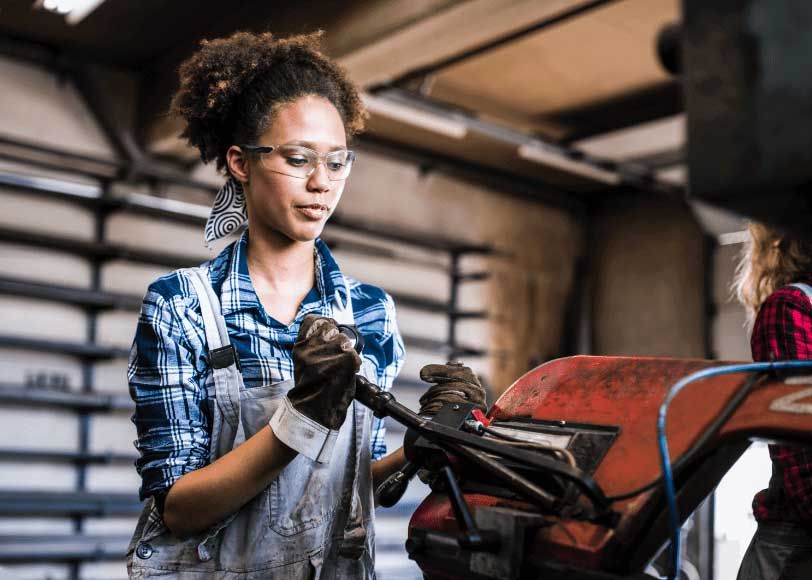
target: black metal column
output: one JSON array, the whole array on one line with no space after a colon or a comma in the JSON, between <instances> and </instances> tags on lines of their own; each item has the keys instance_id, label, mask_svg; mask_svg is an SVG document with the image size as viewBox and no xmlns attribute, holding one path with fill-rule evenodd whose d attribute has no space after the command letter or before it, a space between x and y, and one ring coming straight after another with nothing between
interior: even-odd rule
<instances>
[{"instance_id":1,"label":"black metal column","mask_svg":"<svg viewBox=\"0 0 812 580\"><path fill-rule=\"evenodd\" d=\"M449 351L448 360L454 360L460 355L458 347L456 327L458 307L458 291L460 280L460 268L459 270L460 254L458 251L452 250L450 253L450 281L449 304L448 331L448 345Z\"/></svg>"},{"instance_id":2,"label":"black metal column","mask_svg":"<svg viewBox=\"0 0 812 580\"><path fill-rule=\"evenodd\" d=\"M90 451L91 413L86 410L79 410L78 415L78 453L86 457ZM104 243L106 228L106 219L109 212L103 203L93 207L94 217L94 242L99 243ZM82 384L81 389L83 394L92 394L94 389L94 359L83 358L82 363ZM86 311L86 342L90 344L96 344L98 332L98 310L90 306ZM90 291L97 292L101 290L101 272L102 260L97 256L89 256L91 270ZM87 477L88 465L86 461L77 462L76 487L77 491L82 492L87 490ZM71 580L80 580L81 561L71 561L69 573ZM84 531L84 518L81 514L72 518L74 531L78 534ZM107 182L103 184L103 197L109 197L110 184Z\"/></svg>"}]
</instances>

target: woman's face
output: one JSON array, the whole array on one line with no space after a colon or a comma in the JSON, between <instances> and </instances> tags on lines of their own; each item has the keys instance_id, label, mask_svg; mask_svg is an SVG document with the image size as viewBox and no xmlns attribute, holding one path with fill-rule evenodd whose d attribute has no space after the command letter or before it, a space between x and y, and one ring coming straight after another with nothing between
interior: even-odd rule
<instances>
[{"instance_id":1,"label":"woman's face","mask_svg":"<svg viewBox=\"0 0 812 580\"><path fill-rule=\"evenodd\" d=\"M246 189L250 226L254 232L257 228L268 229L293 241L304 242L312 241L320 235L327 221L340 200L346 181L330 181L324 163L319 163L309 178L294 177L266 169L257 157L252 156L249 161L250 179ZM256 144L262 146L299 145L315 151L320 155L339 149L346 149L346 137L344 125L339 113L332 103L319 96L306 96L284 106L279 109L268 131L261 136ZM299 163L299 159L291 159L289 163Z\"/></svg>"}]
</instances>

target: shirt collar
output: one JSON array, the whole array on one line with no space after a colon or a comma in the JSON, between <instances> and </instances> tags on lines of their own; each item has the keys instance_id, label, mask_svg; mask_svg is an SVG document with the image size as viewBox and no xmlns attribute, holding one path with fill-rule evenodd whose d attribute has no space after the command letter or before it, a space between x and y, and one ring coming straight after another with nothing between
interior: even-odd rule
<instances>
[{"instance_id":1,"label":"shirt collar","mask_svg":"<svg viewBox=\"0 0 812 580\"><path fill-rule=\"evenodd\" d=\"M261 311L261 304L251 281L247 264L247 254L249 233L247 229L237 241L223 251L212 263L212 275L215 291L220 281L221 310L224 316L236 312L253 308ZM319 237L315 242L316 289L322 309L326 312L327 304L332 301L339 283L343 288L343 276L335 259L326 244Z\"/></svg>"}]
</instances>

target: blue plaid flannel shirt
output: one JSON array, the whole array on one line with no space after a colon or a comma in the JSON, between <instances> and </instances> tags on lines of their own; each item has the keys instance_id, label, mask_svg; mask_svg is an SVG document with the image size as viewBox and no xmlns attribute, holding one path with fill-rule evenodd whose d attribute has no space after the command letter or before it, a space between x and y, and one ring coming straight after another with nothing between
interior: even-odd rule
<instances>
[{"instance_id":1,"label":"blue plaid flannel shirt","mask_svg":"<svg viewBox=\"0 0 812 580\"><path fill-rule=\"evenodd\" d=\"M186 279L173 272L152 283L144 299L129 360L128 373L130 393L136 404L133 420L139 436L135 443L141 454L135 465L142 479L141 499L154 495L161 497L183 475L208 464L212 421L210 407L214 391L213 378L208 362L204 330L195 293ZM294 320L289 327L271 318L261 306L250 279L246 258L248 232L207 264L213 287L219 295L230 338L237 351L246 388L272 384L293 378L292 347L304 316L311 313L324 314L337 285L344 283L338 265L324 242L316 240L316 285L303 300ZM363 356L376 366L378 386L389 390L403 363L405 350L397 325L393 300L383 289L347 278L352 298L355 321L366 340ZM371 440L372 460L378 459L386 453L385 431L382 419L375 419Z\"/></svg>"}]
</instances>

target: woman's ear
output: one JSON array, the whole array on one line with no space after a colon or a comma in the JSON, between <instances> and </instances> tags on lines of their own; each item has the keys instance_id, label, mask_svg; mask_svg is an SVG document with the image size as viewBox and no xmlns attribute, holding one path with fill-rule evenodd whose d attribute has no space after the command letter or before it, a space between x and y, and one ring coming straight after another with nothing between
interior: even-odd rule
<instances>
[{"instance_id":1,"label":"woman's ear","mask_svg":"<svg viewBox=\"0 0 812 580\"><path fill-rule=\"evenodd\" d=\"M247 156L243 150L236 146L232 145L228 150L226 154L226 158L227 168L230 174L238 181L244 185L248 183L250 178L250 167Z\"/></svg>"}]
</instances>

